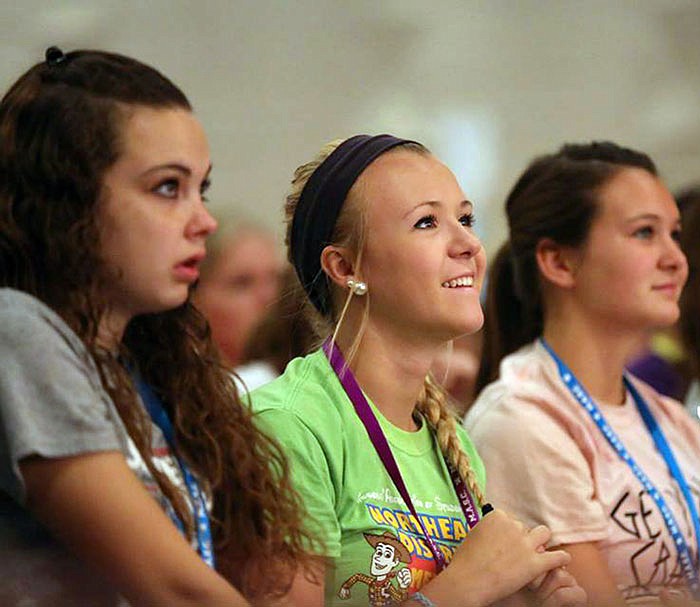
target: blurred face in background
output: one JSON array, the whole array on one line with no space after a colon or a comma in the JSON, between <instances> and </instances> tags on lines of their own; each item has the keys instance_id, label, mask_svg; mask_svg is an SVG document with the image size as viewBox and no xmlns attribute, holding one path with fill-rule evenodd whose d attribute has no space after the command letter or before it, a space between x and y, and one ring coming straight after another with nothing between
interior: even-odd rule
<instances>
[{"instance_id":1,"label":"blurred face in background","mask_svg":"<svg viewBox=\"0 0 700 607\"><path fill-rule=\"evenodd\" d=\"M253 329L262 318L269 307L280 296L280 280L282 268L282 259L274 236L259 229L243 227L226 235L216 252L211 253L207 266L202 268L202 275L194 296L196 305L209 321L214 339L230 366L238 364L246 342Z\"/></svg>"}]
</instances>

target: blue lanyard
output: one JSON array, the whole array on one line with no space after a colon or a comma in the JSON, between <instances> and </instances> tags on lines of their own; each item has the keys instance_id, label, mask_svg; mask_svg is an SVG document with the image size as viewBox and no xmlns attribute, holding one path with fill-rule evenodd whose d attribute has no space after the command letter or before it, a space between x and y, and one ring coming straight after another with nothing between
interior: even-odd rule
<instances>
[{"instance_id":1,"label":"blue lanyard","mask_svg":"<svg viewBox=\"0 0 700 607\"><path fill-rule=\"evenodd\" d=\"M676 546L682 570L695 599L700 599L700 576L697 567L694 563L689 547L671 511L663 497L629 453L617 435L607 422L597 405L580 384L572 372L542 337L541 343L556 363L562 380L575 398L586 410L620 458L626 462L642 485L656 503ZM682 491L693 522L696 542L700 548L700 519L687 483L671 449L645 401L627 377L623 377L624 385L631 395L655 443L657 449L665 461L671 474Z\"/></svg>"},{"instance_id":2,"label":"blue lanyard","mask_svg":"<svg viewBox=\"0 0 700 607\"><path fill-rule=\"evenodd\" d=\"M201 557L207 565L214 568L214 557L209 519L204 495L193 475L184 461L177 457L175 447L174 431L170 420L159 398L150 386L139 377L135 375L134 380L139 394L154 423L160 428L167 441L173 456L178 462L193 505L196 521L196 530L199 552ZM180 531L184 533L184 525L172 510L169 515Z\"/></svg>"}]
</instances>

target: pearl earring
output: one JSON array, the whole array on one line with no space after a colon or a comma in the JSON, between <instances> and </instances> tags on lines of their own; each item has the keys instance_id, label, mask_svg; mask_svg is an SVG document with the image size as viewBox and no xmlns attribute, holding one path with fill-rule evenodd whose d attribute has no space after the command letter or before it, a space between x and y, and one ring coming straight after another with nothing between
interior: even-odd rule
<instances>
[{"instance_id":1,"label":"pearl earring","mask_svg":"<svg viewBox=\"0 0 700 607\"><path fill-rule=\"evenodd\" d=\"M347 287L352 291L352 293L358 296L361 296L366 294L368 290L367 284L362 281L356 281L352 279L348 279L346 283Z\"/></svg>"}]
</instances>

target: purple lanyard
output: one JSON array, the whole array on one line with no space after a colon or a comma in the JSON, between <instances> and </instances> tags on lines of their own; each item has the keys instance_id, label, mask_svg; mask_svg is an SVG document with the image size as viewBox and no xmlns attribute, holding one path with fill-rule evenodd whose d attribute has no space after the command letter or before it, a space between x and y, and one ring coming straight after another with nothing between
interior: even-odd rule
<instances>
[{"instance_id":1,"label":"purple lanyard","mask_svg":"<svg viewBox=\"0 0 700 607\"><path fill-rule=\"evenodd\" d=\"M444 569L446 565L445 557L426 530L414 507L393 454L378 421L374 415L369 404L350 369L345 363L344 357L337 346L329 339L323 343L323 349L335 373L352 403L358 416L362 422L377 453L414 519L420 526L427 544L433 554L438 573ZM459 474L449 462L445 461L462 510L470 530L479 522L478 511L466 486Z\"/></svg>"}]
</instances>

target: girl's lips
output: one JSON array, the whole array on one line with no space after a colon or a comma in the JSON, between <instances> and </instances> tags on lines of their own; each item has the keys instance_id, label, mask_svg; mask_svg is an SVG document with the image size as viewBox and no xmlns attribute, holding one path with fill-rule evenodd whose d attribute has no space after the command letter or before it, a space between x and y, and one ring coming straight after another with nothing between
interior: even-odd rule
<instances>
[{"instance_id":1,"label":"girl's lips","mask_svg":"<svg viewBox=\"0 0 700 607\"><path fill-rule=\"evenodd\" d=\"M652 287L652 290L670 295L675 295L679 292L680 288L677 283L664 283L666 284L656 285Z\"/></svg>"},{"instance_id":2,"label":"girl's lips","mask_svg":"<svg viewBox=\"0 0 700 607\"><path fill-rule=\"evenodd\" d=\"M192 282L196 281L199 277L199 269L198 267L201 261L204 257L204 255L195 255L185 261L178 264L174 267L174 272L177 279Z\"/></svg>"},{"instance_id":3,"label":"girl's lips","mask_svg":"<svg viewBox=\"0 0 700 607\"><path fill-rule=\"evenodd\" d=\"M199 270L196 265L178 264L174 270L175 275L177 279L189 282L195 282L199 277Z\"/></svg>"}]
</instances>

